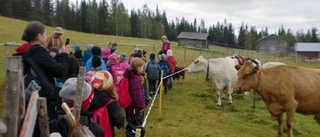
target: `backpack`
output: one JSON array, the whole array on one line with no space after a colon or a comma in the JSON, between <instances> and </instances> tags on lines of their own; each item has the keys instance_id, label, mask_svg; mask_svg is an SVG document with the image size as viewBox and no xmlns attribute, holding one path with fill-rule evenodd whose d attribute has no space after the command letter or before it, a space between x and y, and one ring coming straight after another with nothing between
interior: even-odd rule
<instances>
[{"instance_id":1,"label":"backpack","mask_svg":"<svg viewBox=\"0 0 320 137\"><path fill-rule=\"evenodd\" d=\"M28 103L31 96L32 89L33 90L37 90L39 94L40 97L45 97L47 98L47 102L52 101L55 97L54 93L54 88L51 84L47 76L43 71L41 67L31 58L33 57L25 56L23 57L24 63L28 66L24 71L25 76L24 77L25 93L25 97L26 103ZM29 51L32 53L26 53L28 54L32 54L33 52L34 51Z\"/></svg>"},{"instance_id":2,"label":"backpack","mask_svg":"<svg viewBox=\"0 0 320 137\"><path fill-rule=\"evenodd\" d=\"M97 109L92 111L92 115L95 122L98 123L98 124L103 130L105 134L105 137L110 137L114 136L112 134L112 130L111 128L109 115L108 111L107 106L114 101L115 101L114 99L110 99L107 103L107 104Z\"/></svg>"},{"instance_id":3,"label":"backpack","mask_svg":"<svg viewBox=\"0 0 320 137\"><path fill-rule=\"evenodd\" d=\"M114 80L114 84L117 86L122 78L124 77L123 75L125 71L125 68L121 67L118 63L117 65L113 65L111 68L111 72Z\"/></svg>"},{"instance_id":4,"label":"backpack","mask_svg":"<svg viewBox=\"0 0 320 137\"><path fill-rule=\"evenodd\" d=\"M158 64L155 62L149 62L148 67L146 71L147 75L147 79L150 80L157 80L159 79L159 75Z\"/></svg>"},{"instance_id":5,"label":"backpack","mask_svg":"<svg viewBox=\"0 0 320 137\"><path fill-rule=\"evenodd\" d=\"M132 100L129 89L129 78L124 76L119 82L117 86L116 86L118 94L119 99L118 100L121 107L125 108L129 106L130 104L131 106Z\"/></svg>"}]
</instances>

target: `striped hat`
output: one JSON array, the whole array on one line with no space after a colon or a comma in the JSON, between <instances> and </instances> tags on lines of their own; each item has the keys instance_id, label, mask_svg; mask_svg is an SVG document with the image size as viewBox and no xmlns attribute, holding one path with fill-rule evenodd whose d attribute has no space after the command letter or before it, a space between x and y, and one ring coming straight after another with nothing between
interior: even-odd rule
<instances>
[{"instance_id":1,"label":"striped hat","mask_svg":"<svg viewBox=\"0 0 320 137\"><path fill-rule=\"evenodd\" d=\"M109 92L113 90L114 87L112 75L107 71L99 71L95 72L92 76L91 80L91 84L93 88L98 90L101 91Z\"/></svg>"}]
</instances>

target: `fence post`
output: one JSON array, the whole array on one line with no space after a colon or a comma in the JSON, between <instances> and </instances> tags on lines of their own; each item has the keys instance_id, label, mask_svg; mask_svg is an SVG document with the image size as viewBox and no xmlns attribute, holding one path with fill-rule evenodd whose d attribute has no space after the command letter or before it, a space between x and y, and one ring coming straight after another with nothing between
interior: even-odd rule
<instances>
[{"instance_id":1,"label":"fence post","mask_svg":"<svg viewBox=\"0 0 320 137\"><path fill-rule=\"evenodd\" d=\"M32 137L36 121L37 121L37 117L38 113L37 108L37 101L39 97L38 92L33 90L31 93L31 96L28 105L27 111L23 122L20 130L19 137Z\"/></svg>"},{"instance_id":2,"label":"fence post","mask_svg":"<svg viewBox=\"0 0 320 137\"><path fill-rule=\"evenodd\" d=\"M80 116L82 101L81 99L83 91L84 79L85 68L84 67L80 67L79 72L77 84L76 94L76 98L74 104L73 111L72 113L75 118L75 120L79 121L80 117Z\"/></svg>"},{"instance_id":3,"label":"fence post","mask_svg":"<svg viewBox=\"0 0 320 137\"><path fill-rule=\"evenodd\" d=\"M206 81L210 80L209 79L209 59L207 59L207 64L208 62L207 68L206 77Z\"/></svg>"},{"instance_id":4,"label":"fence post","mask_svg":"<svg viewBox=\"0 0 320 137\"><path fill-rule=\"evenodd\" d=\"M19 106L24 103L24 100L21 100L22 91L21 87L22 81L23 74L22 73L22 61L21 57L6 57L6 94L4 100L4 118L3 120L8 130L4 137L16 137L18 136L18 132L20 125L21 121L21 117L19 114L19 112L23 114L24 114L24 109L23 111L19 111L22 107Z\"/></svg>"},{"instance_id":5,"label":"fence post","mask_svg":"<svg viewBox=\"0 0 320 137\"><path fill-rule=\"evenodd\" d=\"M48 137L50 136L49 131L48 117L47 114L46 98L45 97L41 97L38 99L37 106L38 106L39 120L40 133L41 137Z\"/></svg>"},{"instance_id":6,"label":"fence post","mask_svg":"<svg viewBox=\"0 0 320 137\"><path fill-rule=\"evenodd\" d=\"M160 82L160 86L159 84L160 88L159 93L160 93L159 104L159 113L161 117L162 103L163 89L163 69L161 72Z\"/></svg>"},{"instance_id":7,"label":"fence post","mask_svg":"<svg viewBox=\"0 0 320 137\"><path fill-rule=\"evenodd\" d=\"M184 47L184 61L186 61L186 47Z\"/></svg>"}]
</instances>

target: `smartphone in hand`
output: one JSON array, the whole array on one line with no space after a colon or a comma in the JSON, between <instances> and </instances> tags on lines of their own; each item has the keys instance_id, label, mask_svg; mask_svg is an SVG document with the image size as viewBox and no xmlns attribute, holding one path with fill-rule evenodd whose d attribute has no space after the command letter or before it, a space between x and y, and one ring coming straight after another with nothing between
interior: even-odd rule
<instances>
[{"instance_id":1,"label":"smartphone in hand","mask_svg":"<svg viewBox=\"0 0 320 137\"><path fill-rule=\"evenodd\" d=\"M70 41L69 37L68 39L67 37L65 44L65 45L69 45Z\"/></svg>"}]
</instances>

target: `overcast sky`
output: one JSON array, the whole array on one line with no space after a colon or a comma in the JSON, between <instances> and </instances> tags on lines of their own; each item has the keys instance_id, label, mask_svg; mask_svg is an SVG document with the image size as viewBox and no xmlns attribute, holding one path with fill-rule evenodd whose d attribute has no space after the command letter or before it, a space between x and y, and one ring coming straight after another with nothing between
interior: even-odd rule
<instances>
[{"instance_id":1,"label":"overcast sky","mask_svg":"<svg viewBox=\"0 0 320 137\"><path fill-rule=\"evenodd\" d=\"M214 25L218 22L223 22L225 18L228 23L232 23L236 31L237 31L242 23L247 24L250 26L255 26L259 32L263 28L268 27L269 31L269 34L273 33L284 24L285 29L291 28L295 32L302 29L306 32L309 28L315 27L319 29L320 25L320 0L121 0L130 13L131 8L139 9L145 4L154 12L157 4L160 11L166 11L167 15L168 21L175 20L176 17L180 18L184 17L191 23L196 18L199 25L201 18L205 20L206 27ZM110 0L106 1L110 4Z\"/></svg>"},{"instance_id":2,"label":"overcast sky","mask_svg":"<svg viewBox=\"0 0 320 137\"><path fill-rule=\"evenodd\" d=\"M217 23L218 21L223 22L225 18L228 22L233 24L237 31L242 22L251 26L256 26L258 30L267 26L269 30L269 33L273 33L283 24L286 29L290 28L296 31L300 29L306 30L312 27L320 28L320 0L121 0L127 9L136 8L134 9L141 8L146 3L151 10L155 11L157 4L160 11L166 11L168 20L173 20L177 17L184 17L191 22L196 18L199 25L201 17L204 19L207 27Z\"/></svg>"}]
</instances>

